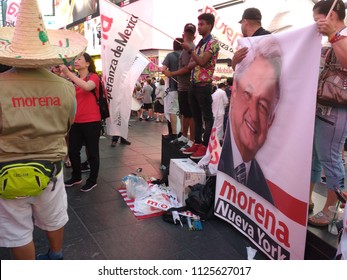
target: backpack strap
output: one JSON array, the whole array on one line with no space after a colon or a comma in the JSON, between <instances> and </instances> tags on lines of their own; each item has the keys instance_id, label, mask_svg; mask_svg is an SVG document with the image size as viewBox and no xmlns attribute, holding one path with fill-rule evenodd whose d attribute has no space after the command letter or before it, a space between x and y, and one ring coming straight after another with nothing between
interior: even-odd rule
<instances>
[{"instance_id":1,"label":"backpack strap","mask_svg":"<svg viewBox=\"0 0 347 280\"><path fill-rule=\"evenodd\" d=\"M99 100L96 94L96 92L97 84L96 87L92 90L90 91L94 96L96 100L96 102L99 106ZM90 79L90 71L86 77L86 81L89 81ZM100 90L100 78L99 80L99 92ZM100 91L99 93L99 99L100 97Z\"/></svg>"}]
</instances>

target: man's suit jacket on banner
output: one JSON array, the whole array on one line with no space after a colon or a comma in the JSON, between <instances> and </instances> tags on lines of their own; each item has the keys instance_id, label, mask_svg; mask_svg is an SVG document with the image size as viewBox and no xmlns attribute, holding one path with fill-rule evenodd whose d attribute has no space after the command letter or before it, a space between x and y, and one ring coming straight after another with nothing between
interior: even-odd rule
<instances>
[{"instance_id":1,"label":"man's suit jacket on banner","mask_svg":"<svg viewBox=\"0 0 347 280\"><path fill-rule=\"evenodd\" d=\"M273 198L268 185L261 169L256 159L252 159L250 169L247 177L245 186L246 186L253 191L261 196L272 204L274 204ZM231 136L230 131L230 126L228 126L225 135L223 146L219 163L218 170L230 176L238 181L235 173L235 169L232 150Z\"/></svg>"}]
</instances>

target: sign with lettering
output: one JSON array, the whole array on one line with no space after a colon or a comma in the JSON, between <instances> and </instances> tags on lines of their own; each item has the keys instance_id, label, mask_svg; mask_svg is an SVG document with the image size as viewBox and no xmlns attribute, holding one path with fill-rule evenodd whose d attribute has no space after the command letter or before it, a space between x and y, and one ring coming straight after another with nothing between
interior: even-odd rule
<instances>
[{"instance_id":1,"label":"sign with lettering","mask_svg":"<svg viewBox=\"0 0 347 280\"><path fill-rule=\"evenodd\" d=\"M232 58L236 50L237 44L237 39L243 37L240 31L240 24L236 25L236 21L232 24L228 22L219 15L217 11L211 6L206 5L202 10L202 13L212 13L215 17L215 24L211 34L219 41L220 47L220 52L228 58Z\"/></svg>"},{"instance_id":2,"label":"sign with lettering","mask_svg":"<svg viewBox=\"0 0 347 280\"><path fill-rule=\"evenodd\" d=\"M229 124L226 130L218 167L215 203L215 215L225 220L246 236L271 259L303 259L306 240L309 191L317 84L318 80L321 40L317 33L315 24L300 29L264 36L243 38L239 40L241 47L248 47L248 53L244 60L238 64L235 71L229 116ZM301 81L305 77L305 84Z\"/></svg>"},{"instance_id":3,"label":"sign with lettering","mask_svg":"<svg viewBox=\"0 0 347 280\"><path fill-rule=\"evenodd\" d=\"M110 135L118 135L127 138L128 130L128 124L130 116L132 93L137 77L133 80L129 78L135 76L131 73L134 66L141 60L138 54L146 33L150 28L145 24L135 15L129 14L114 4L106 0L100 0L100 7L101 31L101 54L103 70L103 77L105 88L110 98L110 118L107 119L107 133ZM144 67L149 63L146 59ZM139 76L144 68L142 68Z\"/></svg>"}]
</instances>

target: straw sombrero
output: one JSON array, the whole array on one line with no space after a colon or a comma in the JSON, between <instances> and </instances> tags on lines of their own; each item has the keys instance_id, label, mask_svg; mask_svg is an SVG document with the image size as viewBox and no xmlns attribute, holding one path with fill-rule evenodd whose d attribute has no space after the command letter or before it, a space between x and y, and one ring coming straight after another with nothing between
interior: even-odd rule
<instances>
[{"instance_id":1,"label":"straw sombrero","mask_svg":"<svg viewBox=\"0 0 347 280\"><path fill-rule=\"evenodd\" d=\"M0 28L0 64L24 68L36 68L62 64L70 62L79 55L84 52L87 46L87 41L81 34L66 30L46 30L38 4L36 0L22 0L19 10L15 28L6 27Z\"/></svg>"}]
</instances>

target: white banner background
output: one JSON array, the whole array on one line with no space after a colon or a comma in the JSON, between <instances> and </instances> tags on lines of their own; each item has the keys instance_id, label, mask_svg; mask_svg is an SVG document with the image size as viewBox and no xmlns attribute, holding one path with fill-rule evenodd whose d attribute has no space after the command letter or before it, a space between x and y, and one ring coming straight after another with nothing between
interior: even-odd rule
<instances>
[{"instance_id":1,"label":"white banner background","mask_svg":"<svg viewBox=\"0 0 347 280\"><path fill-rule=\"evenodd\" d=\"M122 91L116 91L123 95L122 96L121 103L124 119L121 121L125 123L120 132L117 129L117 125L115 128L111 123L110 118L106 119L107 134L112 135L119 135L126 139L128 138L128 125L130 117L131 110L132 96L133 90L135 86L137 80L149 62L148 58L139 52L137 54L129 72L124 82L124 86L120 87ZM110 109L111 110L112 106Z\"/></svg>"}]
</instances>

